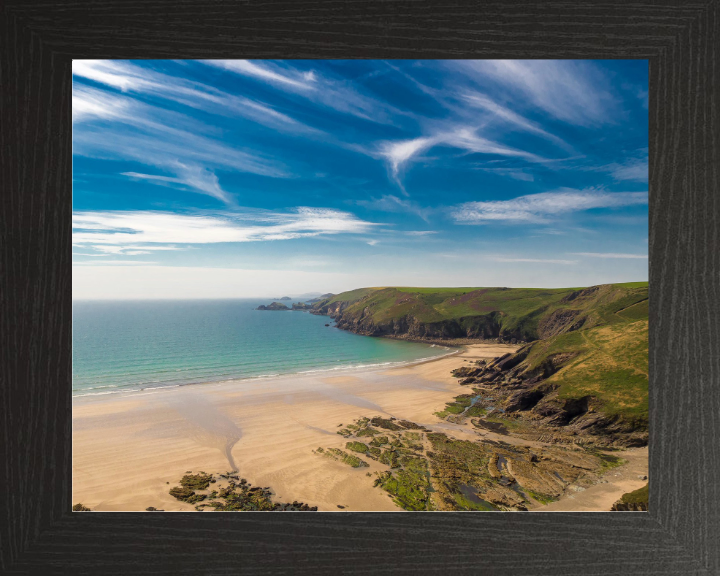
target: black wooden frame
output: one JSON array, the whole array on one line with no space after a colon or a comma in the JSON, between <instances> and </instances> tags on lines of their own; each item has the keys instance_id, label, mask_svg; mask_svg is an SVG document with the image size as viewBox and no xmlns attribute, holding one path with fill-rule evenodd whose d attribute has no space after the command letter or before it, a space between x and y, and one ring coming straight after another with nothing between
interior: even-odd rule
<instances>
[{"instance_id":1,"label":"black wooden frame","mask_svg":"<svg viewBox=\"0 0 720 576\"><path fill-rule=\"evenodd\" d=\"M55 2L8 0L0 4L0 202L0 334L0 572L51 574L408 574L641 575L720 574L720 337L719 175L720 171L720 1L613 0L468 2L325 0L206 0L99 0ZM454 513L232 514L71 514L71 267L71 58L192 58L225 57L280 58L634 58L650 60L650 91L651 497L649 513L458 514Z\"/></svg>"}]
</instances>

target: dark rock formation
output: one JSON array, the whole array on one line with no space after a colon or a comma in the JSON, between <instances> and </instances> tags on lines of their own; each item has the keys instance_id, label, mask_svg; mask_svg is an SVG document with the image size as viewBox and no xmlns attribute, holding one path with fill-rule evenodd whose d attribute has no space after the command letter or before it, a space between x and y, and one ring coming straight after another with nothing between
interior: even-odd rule
<instances>
[{"instance_id":1,"label":"dark rock formation","mask_svg":"<svg viewBox=\"0 0 720 576\"><path fill-rule=\"evenodd\" d=\"M566 332L577 330L583 326L586 319L579 310L568 310L560 309L541 319L538 325L538 333L540 338L548 338Z\"/></svg>"},{"instance_id":2,"label":"dark rock formation","mask_svg":"<svg viewBox=\"0 0 720 576\"><path fill-rule=\"evenodd\" d=\"M285 310L289 310L289 308L283 304L282 304L278 302L274 302L267 306L263 305L258 306L255 310L268 310L272 311Z\"/></svg>"}]
</instances>

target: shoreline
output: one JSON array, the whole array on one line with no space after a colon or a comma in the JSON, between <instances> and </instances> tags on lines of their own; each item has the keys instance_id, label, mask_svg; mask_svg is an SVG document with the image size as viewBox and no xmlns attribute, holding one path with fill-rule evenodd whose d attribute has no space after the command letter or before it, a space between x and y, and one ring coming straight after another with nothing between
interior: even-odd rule
<instances>
[{"instance_id":1,"label":"shoreline","mask_svg":"<svg viewBox=\"0 0 720 576\"><path fill-rule=\"evenodd\" d=\"M516 441L519 446L533 443L442 421L433 414L458 394L466 391L449 372L465 362L502 355L514 346L484 343L465 346L444 355L388 367L357 368L353 370L213 382L149 390L73 397L73 504L80 502L97 511L141 511L150 506L167 511L195 511L193 506L170 497L168 491L187 471L221 473L234 469L255 486L269 487L277 499L285 501L299 500L322 511L402 511L384 491L373 486L371 475L386 468L373 460L367 468L355 469L315 454L318 446L344 448L346 439L336 433L339 425L345 425L358 418L379 415L411 421L460 439ZM567 502L582 510L581 494ZM614 496L613 485L607 483L606 490ZM567 499L561 498L554 506L555 510Z\"/></svg>"},{"instance_id":2,"label":"shoreline","mask_svg":"<svg viewBox=\"0 0 720 576\"><path fill-rule=\"evenodd\" d=\"M105 392L92 392L84 394L78 394L81 390L72 392L72 399L96 396L103 396L141 392L148 390L154 390L173 389L190 386L199 386L229 383L236 383L304 375L330 373L336 371L352 371L379 370L418 365L439 360L446 357L461 353L465 344L443 346L448 349L456 348L445 354L440 354L436 356L404 361L377 363L378 364L340 366L332 368L321 368L310 370L243 377L239 378L231 378L220 380L210 380L199 382L190 382L151 387L147 386L140 388L118 388ZM87 390L95 390L101 388L90 388ZM417 343L432 344L418 341Z\"/></svg>"}]
</instances>

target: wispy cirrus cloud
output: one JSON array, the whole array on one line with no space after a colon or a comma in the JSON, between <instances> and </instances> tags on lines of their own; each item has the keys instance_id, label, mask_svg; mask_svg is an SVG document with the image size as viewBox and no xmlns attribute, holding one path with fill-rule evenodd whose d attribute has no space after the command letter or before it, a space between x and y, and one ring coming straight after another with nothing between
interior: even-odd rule
<instances>
[{"instance_id":1,"label":"wispy cirrus cloud","mask_svg":"<svg viewBox=\"0 0 720 576\"><path fill-rule=\"evenodd\" d=\"M609 83L600 70L591 63L565 60L471 60L449 64L453 66L458 65L471 76L475 76L482 86L488 78L500 83L510 90L521 94L533 104L559 120L581 126L590 126L614 121L613 112L617 106L615 100L605 88Z\"/></svg>"},{"instance_id":2,"label":"wispy cirrus cloud","mask_svg":"<svg viewBox=\"0 0 720 576\"><path fill-rule=\"evenodd\" d=\"M105 266L110 265L141 266L156 265L160 262L155 261L135 260L128 260L116 259L114 260L103 260L81 261L73 261L73 266Z\"/></svg>"},{"instance_id":3,"label":"wispy cirrus cloud","mask_svg":"<svg viewBox=\"0 0 720 576\"><path fill-rule=\"evenodd\" d=\"M500 144L478 135L477 129L462 127L457 127L433 134L432 136L392 142L382 142L379 146L378 154L387 161L392 177L404 193L407 194L400 177L401 169L418 155L423 152L437 146L444 146L461 150L470 153L497 155L518 158L531 162L543 162L545 159L535 154Z\"/></svg>"},{"instance_id":4,"label":"wispy cirrus cloud","mask_svg":"<svg viewBox=\"0 0 720 576\"><path fill-rule=\"evenodd\" d=\"M374 123L395 124L397 117L413 116L409 112L399 109L383 99L377 98L363 92L357 82L349 82L343 78L335 78L318 73L313 70L299 70L287 62L239 60L201 60L202 63L261 81L280 89L301 97L317 105L339 112L352 115Z\"/></svg>"},{"instance_id":5,"label":"wispy cirrus cloud","mask_svg":"<svg viewBox=\"0 0 720 576\"><path fill-rule=\"evenodd\" d=\"M103 60L74 60L73 65L73 76L93 81L126 93L145 94L173 101L187 106L223 116L240 116L269 127L292 132L320 132L282 113L265 103L242 96L230 94L211 86L155 71L146 67L142 67L127 61Z\"/></svg>"},{"instance_id":6,"label":"wispy cirrus cloud","mask_svg":"<svg viewBox=\"0 0 720 576\"><path fill-rule=\"evenodd\" d=\"M648 254L617 253L608 253L586 252L573 252L572 255L595 258L612 259L648 259Z\"/></svg>"},{"instance_id":7,"label":"wispy cirrus cloud","mask_svg":"<svg viewBox=\"0 0 720 576\"><path fill-rule=\"evenodd\" d=\"M415 202L392 195L384 195L379 198L374 198L367 200L357 200L355 203L360 206L374 210L385 212L402 212L414 214L418 216L427 222L430 212L430 210L421 206Z\"/></svg>"},{"instance_id":8,"label":"wispy cirrus cloud","mask_svg":"<svg viewBox=\"0 0 720 576\"><path fill-rule=\"evenodd\" d=\"M222 169L248 172L269 177L284 178L289 176L284 166L273 159L229 146L218 140L202 135L206 128L180 114L158 108L123 95L112 94L86 86L76 85L73 89L73 121L83 124L75 127L73 134L73 154L93 158L134 161L163 170L166 174L123 173L130 176L169 185L180 185L190 190L212 196L228 204L234 204L232 196L222 188L213 170Z\"/></svg>"},{"instance_id":9,"label":"wispy cirrus cloud","mask_svg":"<svg viewBox=\"0 0 720 576\"><path fill-rule=\"evenodd\" d=\"M283 86L301 90L317 90L315 74L311 72L302 73L288 68L280 66L272 62L244 60L240 59L236 60L217 59L215 60L202 60L204 64L220 68L244 75L256 78L260 80Z\"/></svg>"},{"instance_id":10,"label":"wispy cirrus cloud","mask_svg":"<svg viewBox=\"0 0 720 576\"><path fill-rule=\"evenodd\" d=\"M548 192L522 196L510 200L498 201L471 202L463 203L451 210L451 215L458 224L486 224L490 222L523 223L547 223L554 217L564 214L601 208L615 208L647 204L648 200L647 192L606 192L590 190L562 190L554 192Z\"/></svg>"},{"instance_id":11,"label":"wispy cirrus cloud","mask_svg":"<svg viewBox=\"0 0 720 576\"><path fill-rule=\"evenodd\" d=\"M647 182L649 175L648 158L642 159L632 159L622 164L612 164L607 167L615 180L620 181L630 181Z\"/></svg>"},{"instance_id":12,"label":"wispy cirrus cloud","mask_svg":"<svg viewBox=\"0 0 720 576\"><path fill-rule=\"evenodd\" d=\"M529 182L533 182L535 179L533 174L521 168L509 168L486 166L476 166L475 169L493 173L508 177L516 180Z\"/></svg>"},{"instance_id":13,"label":"wispy cirrus cloud","mask_svg":"<svg viewBox=\"0 0 720 576\"><path fill-rule=\"evenodd\" d=\"M220 185L218 177L210 170L198 165L188 165L178 162L169 164L177 176L173 177L132 172L125 172L120 174L134 179L145 180L162 183L179 185L194 190L200 191L227 202L231 202Z\"/></svg>"},{"instance_id":14,"label":"wispy cirrus cloud","mask_svg":"<svg viewBox=\"0 0 720 576\"><path fill-rule=\"evenodd\" d=\"M540 136L568 150L573 149L565 141L544 129L536 123L531 121L507 107L500 104L486 95L478 92L469 92L462 95L463 99L472 106L483 109L493 114L499 118L512 125L523 130Z\"/></svg>"},{"instance_id":15,"label":"wispy cirrus cloud","mask_svg":"<svg viewBox=\"0 0 720 576\"><path fill-rule=\"evenodd\" d=\"M497 262L522 263L540 263L563 264L576 264L578 260L557 259L535 258L528 258L506 257L496 256L498 257L491 257L490 259Z\"/></svg>"},{"instance_id":16,"label":"wispy cirrus cloud","mask_svg":"<svg viewBox=\"0 0 720 576\"><path fill-rule=\"evenodd\" d=\"M313 237L326 235L367 233L374 229L377 224L359 219L351 213L330 209L300 207L288 212L252 211L219 215L191 215L168 212L142 211L81 211L73 214L73 245L106 253L121 254L139 253L146 251L169 249L178 249L176 245L253 242Z\"/></svg>"}]
</instances>

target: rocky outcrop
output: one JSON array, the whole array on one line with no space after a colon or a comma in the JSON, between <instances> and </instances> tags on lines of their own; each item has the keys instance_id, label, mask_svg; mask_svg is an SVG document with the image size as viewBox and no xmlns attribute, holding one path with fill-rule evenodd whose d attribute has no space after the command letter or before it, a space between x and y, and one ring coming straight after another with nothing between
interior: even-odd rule
<instances>
[{"instance_id":1,"label":"rocky outcrop","mask_svg":"<svg viewBox=\"0 0 720 576\"><path fill-rule=\"evenodd\" d=\"M601 285L597 285L573 292L562 298L561 301L563 303L568 303L573 301L577 299L581 300L590 298L599 292Z\"/></svg>"},{"instance_id":2,"label":"rocky outcrop","mask_svg":"<svg viewBox=\"0 0 720 576\"><path fill-rule=\"evenodd\" d=\"M343 301L329 302L323 301L313 305L312 314L322 315L326 315L336 319L351 303L347 301Z\"/></svg>"},{"instance_id":3,"label":"rocky outcrop","mask_svg":"<svg viewBox=\"0 0 720 576\"><path fill-rule=\"evenodd\" d=\"M471 386L474 392L482 397L491 397L492 401L487 403L479 402L475 405L496 414L500 411L506 420L504 424L480 419L473 421L475 426L501 433L506 432L507 425L514 422L524 430L515 430L514 434L521 436L525 434L544 441L603 446L631 447L648 445L648 433L646 427L618 416L605 414L599 401L592 396L572 397L559 397L558 384L549 378L575 357L571 354L553 354L537 365L529 367L526 361L534 345L527 345L514 354L507 354L488 362L482 361L453 370L452 375L459 379L459 384Z\"/></svg>"},{"instance_id":4,"label":"rocky outcrop","mask_svg":"<svg viewBox=\"0 0 720 576\"><path fill-rule=\"evenodd\" d=\"M297 302L299 303L293 303L292 306L292 310L310 310L312 309L312 305L307 303Z\"/></svg>"},{"instance_id":5,"label":"rocky outcrop","mask_svg":"<svg viewBox=\"0 0 720 576\"><path fill-rule=\"evenodd\" d=\"M274 302L267 306L263 305L258 306L255 310L267 310L271 311L290 310L287 306L278 302Z\"/></svg>"},{"instance_id":6,"label":"rocky outcrop","mask_svg":"<svg viewBox=\"0 0 720 576\"><path fill-rule=\"evenodd\" d=\"M580 329L585 324L586 318L580 310L574 310L560 309L541 319L538 325L538 334L541 339L548 338L562 333Z\"/></svg>"}]
</instances>

